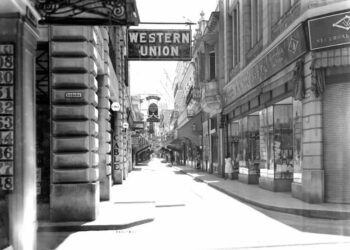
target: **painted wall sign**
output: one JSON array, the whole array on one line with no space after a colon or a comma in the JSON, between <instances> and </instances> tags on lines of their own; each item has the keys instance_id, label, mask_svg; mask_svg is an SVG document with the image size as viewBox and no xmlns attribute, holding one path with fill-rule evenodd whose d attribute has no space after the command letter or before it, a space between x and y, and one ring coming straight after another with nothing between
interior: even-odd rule
<instances>
[{"instance_id":1,"label":"painted wall sign","mask_svg":"<svg viewBox=\"0 0 350 250\"><path fill-rule=\"evenodd\" d=\"M15 130L14 123L15 111L14 98L15 84L14 77L15 59L14 44L0 44L0 186L2 190L13 190L14 184L14 161L15 157L14 146Z\"/></svg>"},{"instance_id":2,"label":"painted wall sign","mask_svg":"<svg viewBox=\"0 0 350 250\"><path fill-rule=\"evenodd\" d=\"M181 60L186 61L191 60L191 34L190 30L157 30L133 29L128 31L128 56L129 60Z\"/></svg>"},{"instance_id":3,"label":"painted wall sign","mask_svg":"<svg viewBox=\"0 0 350 250\"><path fill-rule=\"evenodd\" d=\"M269 51L267 54L254 64L242 72L224 87L225 99L226 105L227 105L241 96L279 71L306 52L306 42L303 28L300 24L294 31Z\"/></svg>"},{"instance_id":4,"label":"painted wall sign","mask_svg":"<svg viewBox=\"0 0 350 250\"><path fill-rule=\"evenodd\" d=\"M41 0L35 2L35 7L42 17L39 23L79 25L134 25L139 22L137 12L136 1L116 0L46 0Z\"/></svg>"},{"instance_id":5,"label":"painted wall sign","mask_svg":"<svg viewBox=\"0 0 350 250\"><path fill-rule=\"evenodd\" d=\"M317 18L308 21L309 36L310 44L310 49L313 50L331 47L348 44L350 44L350 12L343 12L343 13Z\"/></svg>"}]
</instances>

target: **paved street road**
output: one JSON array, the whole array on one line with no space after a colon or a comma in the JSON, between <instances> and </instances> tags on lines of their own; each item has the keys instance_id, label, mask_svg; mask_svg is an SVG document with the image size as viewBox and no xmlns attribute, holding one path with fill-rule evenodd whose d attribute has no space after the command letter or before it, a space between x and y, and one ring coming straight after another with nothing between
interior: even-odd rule
<instances>
[{"instance_id":1,"label":"paved street road","mask_svg":"<svg viewBox=\"0 0 350 250\"><path fill-rule=\"evenodd\" d=\"M350 237L329 234L334 232L338 234L349 234L349 229L344 230L344 226L350 226L347 221L332 221L312 219L255 209L232 198L210 187L204 183L194 181L190 176L184 174L175 167L169 167L159 161L161 159L154 159L146 166L137 166L137 171L133 171L123 185L115 186L116 191L112 201L121 206L135 206L154 202L154 221L123 230L93 231L70 233L63 232L57 233L39 232L39 249L118 249L149 250L160 249L164 250L173 249L273 249L350 249ZM304 232L297 229L309 230L323 234ZM273 218L289 223L285 224Z\"/></svg>"}]
</instances>

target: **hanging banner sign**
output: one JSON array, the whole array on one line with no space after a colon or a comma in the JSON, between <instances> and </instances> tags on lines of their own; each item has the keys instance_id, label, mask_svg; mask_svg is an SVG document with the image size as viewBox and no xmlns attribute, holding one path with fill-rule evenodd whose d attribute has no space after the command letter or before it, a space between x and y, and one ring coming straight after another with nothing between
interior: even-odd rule
<instances>
[{"instance_id":1,"label":"hanging banner sign","mask_svg":"<svg viewBox=\"0 0 350 250\"><path fill-rule=\"evenodd\" d=\"M14 88L15 84L14 77L15 59L14 44L0 44L0 188L3 190L13 190L14 186L14 161L15 157L14 146L15 131L14 122L15 109L14 100Z\"/></svg>"},{"instance_id":2,"label":"hanging banner sign","mask_svg":"<svg viewBox=\"0 0 350 250\"><path fill-rule=\"evenodd\" d=\"M190 30L159 30L133 29L128 31L128 60L160 60L162 61L167 60L173 61L171 60L186 61L191 60L191 34Z\"/></svg>"},{"instance_id":3,"label":"hanging banner sign","mask_svg":"<svg viewBox=\"0 0 350 250\"><path fill-rule=\"evenodd\" d=\"M310 49L313 50L331 47L343 45L350 44L350 31L349 33L350 25L350 12L343 12L343 13L316 18L308 21L309 36L310 44Z\"/></svg>"}]
</instances>

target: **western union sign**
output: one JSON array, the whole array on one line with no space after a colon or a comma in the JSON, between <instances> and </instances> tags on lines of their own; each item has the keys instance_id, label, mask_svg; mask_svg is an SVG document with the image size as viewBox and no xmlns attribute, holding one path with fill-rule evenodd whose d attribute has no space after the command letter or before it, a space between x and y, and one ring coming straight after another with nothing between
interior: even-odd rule
<instances>
[{"instance_id":1,"label":"western union sign","mask_svg":"<svg viewBox=\"0 0 350 250\"><path fill-rule=\"evenodd\" d=\"M128 31L128 56L129 60L175 60L184 61L191 60L191 34L190 30L147 30L133 29Z\"/></svg>"}]
</instances>

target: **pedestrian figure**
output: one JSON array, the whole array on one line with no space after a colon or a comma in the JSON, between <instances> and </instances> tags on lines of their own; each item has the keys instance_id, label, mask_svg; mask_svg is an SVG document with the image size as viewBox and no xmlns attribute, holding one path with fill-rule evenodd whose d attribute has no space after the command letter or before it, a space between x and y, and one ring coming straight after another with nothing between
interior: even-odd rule
<instances>
[{"instance_id":1,"label":"pedestrian figure","mask_svg":"<svg viewBox=\"0 0 350 250\"><path fill-rule=\"evenodd\" d=\"M229 178L232 179L233 169L232 162L231 158L229 154L227 154L225 160L225 179Z\"/></svg>"},{"instance_id":2,"label":"pedestrian figure","mask_svg":"<svg viewBox=\"0 0 350 250\"><path fill-rule=\"evenodd\" d=\"M170 155L171 167L173 165L174 159L174 152L172 151L170 151Z\"/></svg>"}]
</instances>

